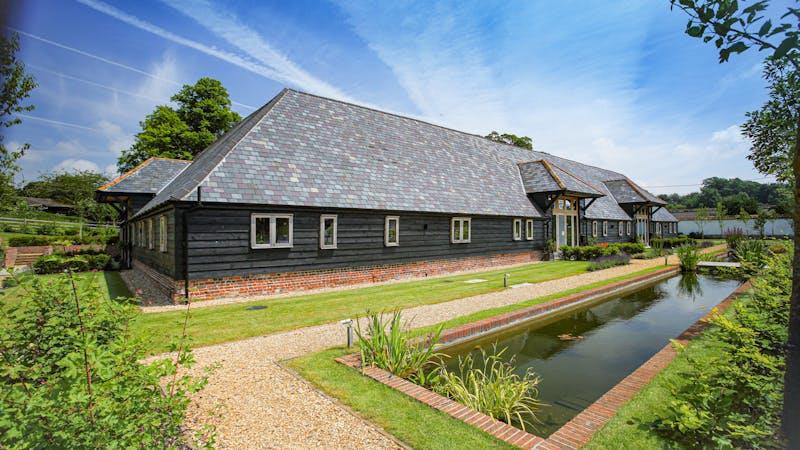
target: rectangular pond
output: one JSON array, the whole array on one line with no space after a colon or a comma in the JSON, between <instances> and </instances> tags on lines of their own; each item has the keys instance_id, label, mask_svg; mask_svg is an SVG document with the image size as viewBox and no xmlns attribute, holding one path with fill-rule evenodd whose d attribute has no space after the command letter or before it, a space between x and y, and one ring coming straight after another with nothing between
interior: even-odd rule
<instances>
[{"instance_id":1,"label":"rectangular pond","mask_svg":"<svg viewBox=\"0 0 800 450\"><path fill-rule=\"evenodd\" d=\"M498 349L507 348L503 358L513 361L517 373L522 375L530 368L542 378L539 387L540 400L547 404L538 413L539 423L532 423L534 434L547 437L600 397L657 352L666 344L707 313L740 285L738 281L720 279L705 275L686 274L673 277L606 300L567 312L524 323L519 326L444 349L444 353L452 357L446 363L451 370L457 370L458 357L474 351L474 356L479 357L479 347L489 351L495 343Z\"/></svg>"}]
</instances>

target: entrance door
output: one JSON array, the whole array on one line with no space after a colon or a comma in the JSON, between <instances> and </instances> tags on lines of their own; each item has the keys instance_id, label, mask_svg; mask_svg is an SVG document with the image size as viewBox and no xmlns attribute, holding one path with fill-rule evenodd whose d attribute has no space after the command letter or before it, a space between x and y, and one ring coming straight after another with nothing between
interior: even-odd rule
<instances>
[{"instance_id":1,"label":"entrance door","mask_svg":"<svg viewBox=\"0 0 800 450\"><path fill-rule=\"evenodd\" d=\"M647 246L649 246L649 224L647 219L643 218L637 218L637 237L641 239L643 243Z\"/></svg>"},{"instance_id":2,"label":"entrance door","mask_svg":"<svg viewBox=\"0 0 800 450\"><path fill-rule=\"evenodd\" d=\"M571 246L577 245L577 216L571 215L555 214L554 216L556 236L556 241L557 249L564 245Z\"/></svg>"}]
</instances>

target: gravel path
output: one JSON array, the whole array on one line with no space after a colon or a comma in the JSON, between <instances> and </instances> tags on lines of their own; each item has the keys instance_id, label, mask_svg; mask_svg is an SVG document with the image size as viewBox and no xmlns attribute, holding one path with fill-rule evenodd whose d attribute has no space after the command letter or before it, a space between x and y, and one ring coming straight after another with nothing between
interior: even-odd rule
<instances>
[{"instance_id":1,"label":"gravel path","mask_svg":"<svg viewBox=\"0 0 800 450\"><path fill-rule=\"evenodd\" d=\"M280 361L345 343L344 328L338 324L327 324L196 349L194 353L199 367L217 364L219 368L210 376L208 385L195 400L190 409L190 426L200 423L212 423L217 426L218 448L399 448L398 444L375 426L355 416L345 407L324 395L279 365ZM410 327L422 327L485 309L514 303L554 293L663 264L663 259L643 261L637 259L630 265L603 270L433 305L427 305L404 310L404 317L414 320Z\"/></svg>"}]
</instances>

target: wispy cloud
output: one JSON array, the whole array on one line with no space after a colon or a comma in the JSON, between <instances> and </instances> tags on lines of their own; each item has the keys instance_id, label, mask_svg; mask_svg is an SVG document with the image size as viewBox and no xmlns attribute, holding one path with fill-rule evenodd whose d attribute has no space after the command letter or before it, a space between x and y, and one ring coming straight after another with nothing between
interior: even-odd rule
<instances>
[{"instance_id":1,"label":"wispy cloud","mask_svg":"<svg viewBox=\"0 0 800 450\"><path fill-rule=\"evenodd\" d=\"M305 90L323 95L346 99L346 95L336 88L304 71L287 58L271 48L257 33L239 23L231 16L217 15L210 6L201 4L193 5L181 11L229 41L233 41L246 49L249 55L242 55L217 48L183 37L98 0L78 0L80 3L116 19L170 41L198 51L267 78L301 88ZM234 30L238 26L244 27L239 30Z\"/></svg>"}]
</instances>

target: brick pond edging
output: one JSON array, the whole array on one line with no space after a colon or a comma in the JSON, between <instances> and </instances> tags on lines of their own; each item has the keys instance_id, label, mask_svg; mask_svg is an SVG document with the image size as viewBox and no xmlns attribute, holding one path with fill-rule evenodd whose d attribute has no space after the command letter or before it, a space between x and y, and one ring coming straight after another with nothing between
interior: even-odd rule
<instances>
[{"instance_id":1,"label":"brick pond edging","mask_svg":"<svg viewBox=\"0 0 800 450\"><path fill-rule=\"evenodd\" d=\"M595 432L607 423L617 411L643 388L662 370L668 366L678 354L671 343L667 343L662 349L593 403L547 438L539 437L481 413L459 403L376 367L362 367L360 355L356 353L336 358L337 362L362 371L364 375L401 392L429 406L475 427L505 442L523 449L578 449L590 441ZM448 330L442 334L442 342L449 344L512 326L524 320L555 312L598 299L632 286L647 283L674 275L679 269L671 267L648 274L564 297L553 301L485 319ZM712 310L684 331L676 340L684 344L696 337L708 326L707 320L716 312ZM714 309L721 312L727 309L733 301L750 289L751 283L747 281L717 305Z\"/></svg>"}]
</instances>

